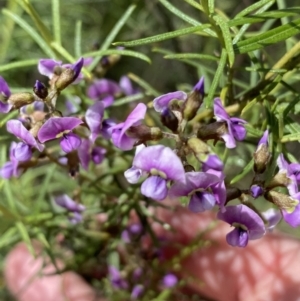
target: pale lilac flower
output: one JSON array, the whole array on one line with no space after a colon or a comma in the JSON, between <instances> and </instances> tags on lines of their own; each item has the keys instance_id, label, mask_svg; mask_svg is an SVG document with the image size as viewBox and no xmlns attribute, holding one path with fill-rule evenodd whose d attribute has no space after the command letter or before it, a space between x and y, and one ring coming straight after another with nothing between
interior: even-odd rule
<instances>
[{"instance_id":1,"label":"pale lilac flower","mask_svg":"<svg viewBox=\"0 0 300 301\"><path fill-rule=\"evenodd\" d=\"M130 127L140 125L145 116L147 108L145 104L141 103L139 103L136 107L129 115L125 121L125 122L118 124L112 127L112 140L115 146L123 150L130 150L135 146L133 145L137 142L137 138L132 138L127 135L126 132Z\"/></svg>"},{"instance_id":2,"label":"pale lilac flower","mask_svg":"<svg viewBox=\"0 0 300 301\"><path fill-rule=\"evenodd\" d=\"M102 101L97 101L97 102L88 108L85 114L85 120L91 132L90 137L91 141L94 143L96 139L99 135L101 131L102 123L104 112L104 105Z\"/></svg>"},{"instance_id":3,"label":"pale lilac flower","mask_svg":"<svg viewBox=\"0 0 300 301\"><path fill-rule=\"evenodd\" d=\"M41 144L37 142L33 135L25 128L21 121L17 120L9 120L6 124L7 132L11 133L21 140L22 140L22 144L18 144L14 149L14 154L13 154L18 161L21 161L20 158L23 158L24 161L27 161L29 159L24 160L25 157L32 157L28 155L30 151L31 154L31 146L35 148L41 152L44 150L44 145Z\"/></svg>"},{"instance_id":4,"label":"pale lilac flower","mask_svg":"<svg viewBox=\"0 0 300 301\"><path fill-rule=\"evenodd\" d=\"M219 171L223 171L224 166L223 163L219 157L215 154L209 154L206 159L207 160L202 161L202 171L205 172L210 169L216 170Z\"/></svg>"},{"instance_id":5,"label":"pale lilac flower","mask_svg":"<svg viewBox=\"0 0 300 301\"><path fill-rule=\"evenodd\" d=\"M163 277L162 281L162 285L166 288L171 288L175 286L178 282L178 280L177 276L171 273L168 274L167 274Z\"/></svg>"},{"instance_id":6,"label":"pale lilac flower","mask_svg":"<svg viewBox=\"0 0 300 301\"><path fill-rule=\"evenodd\" d=\"M227 243L231 245L231 246L246 247L248 243L248 240L253 240L261 238L266 232L265 227L263 221L259 215L254 211L245 205L241 204L242 205L231 206L227 206L225 212L218 212L217 218L226 222L235 228L226 236Z\"/></svg>"},{"instance_id":7,"label":"pale lilac flower","mask_svg":"<svg viewBox=\"0 0 300 301\"><path fill-rule=\"evenodd\" d=\"M188 206L191 211L196 213L201 212L212 209L215 205L220 197L216 196L221 193L226 195L226 190L220 192L219 189L215 189L215 185L220 183L224 179L221 179L215 175L203 172L188 172L185 174L186 178L185 183L177 182L171 187L170 191L170 195L176 197L185 196L189 196L190 200Z\"/></svg>"},{"instance_id":8,"label":"pale lilac flower","mask_svg":"<svg viewBox=\"0 0 300 301\"><path fill-rule=\"evenodd\" d=\"M220 98L216 98L214 101L214 114L218 122L226 122L227 126L227 133L225 133L221 136L224 141L227 148L235 148L236 144L235 140L240 141L244 140L246 136L246 130L244 126L246 122L245 120L239 118L231 117L228 114L225 110L223 106Z\"/></svg>"},{"instance_id":9,"label":"pale lilac flower","mask_svg":"<svg viewBox=\"0 0 300 301\"><path fill-rule=\"evenodd\" d=\"M8 113L11 109L14 106L6 102L10 96L11 94L8 84L6 82L3 77L0 76L0 113Z\"/></svg>"},{"instance_id":10,"label":"pale lilac flower","mask_svg":"<svg viewBox=\"0 0 300 301\"><path fill-rule=\"evenodd\" d=\"M271 208L264 212L262 212L262 215L268 223L266 227L266 228L268 231L272 231L277 224L279 223L282 218L282 215L280 211L278 210L273 209L275 208Z\"/></svg>"},{"instance_id":11,"label":"pale lilac flower","mask_svg":"<svg viewBox=\"0 0 300 301\"><path fill-rule=\"evenodd\" d=\"M74 129L82 123L81 119L74 117L52 117L46 121L40 129L38 133L38 137L39 141L43 143L50 140L61 138L60 145L63 151L67 153L72 151L76 149L80 146L81 142L81 138L72 132L73 128Z\"/></svg>"},{"instance_id":12,"label":"pale lilac flower","mask_svg":"<svg viewBox=\"0 0 300 301\"><path fill-rule=\"evenodd\" d=\"M173 181L177 181L185 183L185 174L183 166L181 161L177 155L169 148L161 145L157 145L153 146L150 146L143 149L138 153L136 155L133 161L133 166L149 174L149 176L143 183L141 187L141 193L146 196L154 199L155 200L161 200L165 199L168 194L168 190L167 183L169 180Z\"/></svg>"}]
</instances>

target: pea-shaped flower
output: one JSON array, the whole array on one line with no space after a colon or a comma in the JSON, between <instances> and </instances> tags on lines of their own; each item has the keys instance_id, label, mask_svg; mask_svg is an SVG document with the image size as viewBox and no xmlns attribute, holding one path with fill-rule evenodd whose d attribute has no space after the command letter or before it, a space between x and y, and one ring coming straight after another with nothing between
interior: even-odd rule
<instances>
[{"instance_id":1,"label":"pea-shaped flower","mask_svg":"<svg viewBox=\"0 0 300 301\"><path fill-rule=\"evenodd\" d=\"M72 132L72 130L82 123L81 119L74 117L52 117L46 121L40 129L37 136L38 136L39 141L43 143L47 141L60 138L60 145L63 151L67 153L77 149L81 143L81 138Z\"/></svg>"},{"instance_id":2,"label":"pea-shaped flower","mask_svg":"<svg viewBox=\"0 0 300 301\"><path fill-rule=\"evenodd\" d=\"M169 148L161 145L157 145L153 146L150 146L143 149L137 153L133 161L133 166L138 169L149 174L149 176L143 183L141 187L141 193L146 196L154 199L155 200L162 200L166 198L168 194L168 187L167 185L168 181L176 181L185 182L185 172L181 161L177 155Z\"/></svg>"},{"instance_id":3,"label":"pea-shaped flower","mask_svg":"<svg viewBox=\"0 0 300 301\"><path fill-rule=\"evenodd\" d=\"M245 247L247 246L249 240L253 240L261 238L266 232L264 223L260 216L250 208L246 206L241 204L242 205L230 206L226 207L226 212L218 212L217 218L228 223L235 228L227 234L226 239L228 244L232 246Z\"/></svg>"}]
</instances>

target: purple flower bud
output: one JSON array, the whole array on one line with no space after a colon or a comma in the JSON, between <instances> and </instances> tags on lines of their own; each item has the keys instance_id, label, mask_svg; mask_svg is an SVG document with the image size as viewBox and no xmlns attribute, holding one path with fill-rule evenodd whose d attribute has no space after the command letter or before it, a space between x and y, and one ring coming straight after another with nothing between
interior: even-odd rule
<instances>
[{"instance_id":1,"label":"purple flower bud","mask_svg":"<svg viewBox=\"0 0 300 301\"><path fill-rule=\"evenodd\" d=\"M251 186L250 191L252 197L256 199L257 198L262 195L263 195L264 191L262 187L258 185L255 184Z\"/></svg>"},{"instance_id":2,"label":"purple flower bud","mask_svg":"<svg viewBox=\"0 0 300 301\"><path fill-rule=\"evenodd\" d=\"M259 215L254 211L248 207L244 205L237 205L235 206L227 206L225 212L218 212L217 218L226 222L235 227L226 237L227 243L233 246L245 247L249 240L253 240L261 238L265 233L265 227L263 222Z\"/></svg>"},{"instance_id":3,"label":"purple flower bud","mask_svg":"<svg viewBox=\"0 0 300 301\"><path fill-rule=\"evenodd\" d=\"M166 275L165 275L162 280L162 285L166 288L171 288L175 286L178 282L178 278L174 274L170 273Z\"/></svg>"},{"instance_id":4,"label":"purple flower bud","mask_svg":"<svg viewBox=\"0 0 300 301\"><path fill-rule=\"evenodd\" d=\"M125 122L118 124L112 127L112 140L115 146L123 150L131 150L136 142L137 140L136 138L132 138L126 135L126 131L131 127L133 126L137 126L141 124L141 120L144 119L146 112L147 108L145 104L141 103L139 103L136 107L129 115L125 121Z\"/></svg>"},{"instance_id":5,"label":"purple flower bud","mask_svg":"<svg viewBox=\"0 0 300 301\"><path fill-rule=\"evenodd\" d=\"M220 158L216 155L215 154L211 154L207 156L206 160L202 162L202 171L205 172L211 169L218 171L223 171L223 163Z\"/></svg>"},{"instance_id":6,"label":"purple flower bud","mask_svg":"<svg viewBox=\"0 0 300 301\"><path fill-rule=\"evenodd\" d=\"M185 92L181 91L177 91L169 93L160 96L154 99L153 101L153 105L154 109L158 112L162 112L163 109L168 107L169 103L173 100L178 100L183 102L186 101L187 97L187 95Z\"/></svg>"},{"instance_id":7,"label":"purple flower bud","mask_svg":"<svg viewBox=\"0 0 300 301\"><path fill-rule=\"evenodd\" d=\"M259 142L256 150L253 156L254 158L254 169L256 173L262 173L264 172L271 157L271 154L268 149L268 134L269 136L268 130L266 130L263 135Z\"/></svg>"},{"instance_id":8,"label":"purple flower bud","mask_svg":"<svg viewBox=\"0 0 300 301\"><path fill-rule=\"evenodd\" d=\"M167 107L165 107L161 112L161 120L163 125L164 125L172 131L175 132L177 131L179 122L177 117L176 116L173 112L172 110L171 110Z\"/></svg>"},{"instance_id":9,"label":"purple flower bud","mask_svg":"<svg viewBox=\"0 0 300 301\"><path fill-rule=\"evenodd\" d=\"M15 173L15 163L10 161L7 161L0 169L0 176L5 179L9 179L14 176L16 176Z\"/></svg>"},{"instance_id":10,"label":"purple flower bud","mask_svg":"<svg viewBox=\"0 0 300 301\"><path fill-rule=\"evenodd\" d=\"M82 57L80 58L72 65L71 64L71 68L74 72L73 79L74 82L78 77L79 75L84 63L84 59Z\"/></svg>"},{"instance_id":11,"label":"purple flower bud","mask_svg":"<svg viewBox=\"0 0 300 301\"><path fill-rule=\"evenodd\" d=\"M48 90L46 86L41 82L38 80L36 80L36 82L33 88L34 93L39 97L39 98L44 99L48 96Z\"/></svg>"},{"instance_id":12,"label":"purple flower bud","mask_svg":"<svg viewBox=\"0 0 300 301\"><path fill-rule=\"evenodd\" d=\"M203 97L204 95L204 76L202 76L198 82L194 87L193 90L202 95Z\"/></svg>"},{"instance_id":13,"label":"purple flower bud","mask_svg":"<svg viewBox=\"0 0 300 301\"><path fill-rule=\"evenodd\" d=\"M246 134L246 130L244 126L242 125L246 123L246 121L245 120L238 118L233 117L229 117L223 106L220 98L216 98L214 101L214 114L218 122L222 122L220 121L226 122L227 126L227 132L221 135L222 138L225 142L227 148L235 148L236 144L235 140L240 141L241 141L245 138Z\"/></svg>"}]
</instances>

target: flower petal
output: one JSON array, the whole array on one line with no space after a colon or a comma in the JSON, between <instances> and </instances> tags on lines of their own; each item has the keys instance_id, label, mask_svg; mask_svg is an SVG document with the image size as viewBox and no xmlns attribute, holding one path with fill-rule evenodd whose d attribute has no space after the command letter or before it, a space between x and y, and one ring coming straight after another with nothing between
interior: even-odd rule
<instances>
[{"instance_id":1,"label":"flower petal","mask_svg":"<svg viewBox=\"0 0 300 301\"><path fill-rule=\"evenodd\" d=\"M198 191L200 192L195 192L191 197L188 207L191 211L196 213L201 212L212 209L216 203L216 200L212 193L206 192L202 192Z\"/></svg>"},{"instance_id":2,"label":"flower petal","mask_svg":"<svg viewBox=\"0 0 300 301\"><path fill-rule=\"evenodd\" d=\"M230 232L226 235L226 240L228 244L232 246L245 247L247 246L249 237L247 231L245 231L240 228L236 228Z\"/></svg>"},{"instance_id":3,"label":"flower petal","mask_svg":"<svg viewBox=\"0 0 300 301\"><path fill-rule=\"evenodd\" d=\"M167 183L166 180L158 176L150 176L150 177L146 179L143 183L141 187L141 193L146 196L155 200L159 201L163 200L167 197L168 193Z\"/></svg>"},{"instance_id":4,"label":"flower petal","mask_svg":"<svg viewBox=\"0 0 300 301\"><path fill-rule=\"evenodd\" d=\"M62 64L62 62L61 61L57 61L50 59L40 59L38 65L38 69L39 73L50 78L50 79L53 77L54 73L54 68L57 66L61 66Z\"/></svg>"},{"instance_id":5,"label":"flower petal","mask_svg":"<svg viewBox=\"0 0 300 301\"><path fill-rule=\"evenodd\" d=\"M153 105L154 109L158 112L160 112L166 107L167 107L170 102L171 101L175 99L178 100L184 101L187 99L187 95L185 92L181 91L174 91L176 92L171 92L160 96L155 98L153 101Z\"/></svg>"},{"instance_id":6,"label":"flower petal","mask_svg":"<svg viewBox=\"0 0 300 301\"><path fill-rule=\"evenodd\" d=\"M104 112L104 107L103 102L99 101L96 102L96 103L88 108L85 115L85 119L87 124L88 125L91 132L90 137L91 141L94 143L96 139L99 135L101 130L102 123Z\"/></svg>"},{"instance_id":7,"label":"flower petal","mask_svg":"<svg viewBox=\"0 0 300 301\"><path fill-rule=\"evenodd\" d=\"M62 137L60 141L60 145L62 149L65 153L68 153L75 150L80 146L81 142L81 138L77 135L71 132L67 134L66 134Z\"/></svg>"},{"instance_id":8,"label":"flower petal","mask_svg":"<svg viewBox=\"0 0 300 301\"><path fill-rule=\"evenodd\" d=\"M0 76L0 92L5 98L9 98L11 94L8 84L6 82L3 77Z\"/></svg>"}]
</instances>

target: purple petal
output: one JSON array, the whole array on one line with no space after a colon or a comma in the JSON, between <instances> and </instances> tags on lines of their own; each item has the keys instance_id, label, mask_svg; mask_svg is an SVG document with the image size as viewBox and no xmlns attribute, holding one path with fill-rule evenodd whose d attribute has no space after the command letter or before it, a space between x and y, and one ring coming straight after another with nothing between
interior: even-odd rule
<instances>
[{"instance_id":1,"label":"purple petal","mask_svg":"<svg viewBox=\"0 0 300 301\"><path fill-rule=\"evenodd\" d=\"M246 130L244 126L239 124L233 124L232 122L232 132L234 137L237 141L241 141L245 139L246 135Z\"/></svg>"},{"instance_id":2,"label":"purple petal","mask_svg":"<svg viewBox=\"0 0 300 301\"><path fill-rule=\"evenodd\" d=\"M37 142L33 136L24 126L21 121L17 120L9 120L6 124L7 131L10 133L11 133L17 137L30 146L37 148L40 152L43 151L44 147L43 145Z\"/></svg>"},{"instance_id":3,"label":"purple petal","mask_svg":"<svg viewBox=\"0 0 300 301\"><path fill-rule=\"evenodd\" d=\"M108 139L110 139L112 135L113 126L117 125L116 124L113 120L109 119L105 119L104 121L103 119L101 133L103 137L103 138Z\"/></svg>"},{"instance_id":4,"label":"purple petal","mask_svg":"<svg viewBox=\"0 0 300 301\"><path fill-rule=\"evenodd\" d=\"M82 57L78 59L71 67L71 68L74 72L73 81L75 81L78 77L82 68L84 63L84 59Z\"/></svg>"},{"instance_id":5,"label":"purple petal","mask_svg":"<svg viewBox=\"0 0 300 301\"><path fill-rule=\"evenodd\" d=\"M93 147L91 153L91 159L95 164L99 164L103 161L105 156L104 156L106 153L106 149L105 149L101 147Z\"/></svg>"},{"instance_id":6,"label":"purple petal","mask_svg":"<svg viewBox=\"0 0 300 301\"><path fill-rule=\"evenodd\" d=\"M56 204L66 209L71 212L77 212L79 213L85 210L85 206L82 205L77 203L68 196L69 195L64 194L64 195L57 196L55 199Z\"/></svg>"},{"instance_id":7,"label":"purple petal","mask_svg":"<svg viewBox=\"0 0 300 301\"><path fill-rule=\"evenodd\" d=\"M193 90L196 91L201 94L204 95L204 77L203 75L195 86L194 86Z\"/></svg>"},{"instance_id":8,"label":"purple petal","mask_svg":"<svg viewBox=\"0 0 300 301\"><path fill-rule=\"evenodd\" d=\"M185 172L181 161L178 156L174 153L172 149L165 147L161 145L157 145L153 146L150 146L143 149L136 155L133 161L133 166L143 170L143 171L150 172L154 169L164 173L168 179L185 183Z\"/></svg>"},{"instance_id":9,"label":"purple petal","mask_svg":"<svg viewBox=\"0 0 300 301\"><path fill-rule=\"evenodd\" d=\"M28 145L22 142L21 142L17 144L17 145L14 149L13 155L16 160L21 162L25 162L30 160L32 156L32 153L31 146Z\"/></svg>"},{"instance_id":10,"label":"purple petal","mask_svg":"<svg viewBox=\"0 0 300 301\"><path fill-rule=\"evenodd\" d=\"M88 170L89 163L91 159L90 153L90 149L92 145L89 139L82 139L82 142L78 149L78 155L80 162L82 166L85 170Z\"/></svg>"},{"instance_id":11,"label":"purple petal","mask_svg":"<svg viewBox=\"0 0 300 301\"><path fill-rule=\"evenodd\" d=\"M61 61L57 61L50 59L42 59L39 61L38 68L39 73L50 78L51 79L54 74L54 68L57 66L61 66L62 64L62 62Z\"/></svg>"},{"instance_id":12,"label":"purple petal","mask_svg":"<svg viewBox=\"0 0 300 301\"><path fill-rule=\"evenodd\" d=\"M104 96L108 95L112 95L112 96L116 94L121 93L121 89L117 83L111 80L105 79L95 80L94 82L88 89L87 93L88 97L94 100L101 100Z\"/></svg>"},{"instance_id":13,"label":"purple petal","mask_svg":"<svg viewBox=\"0 0 300 301\"><path fill-rule=\"evenodd\" d=\"M184 175L186 176L186 181L182 183L183 182L175 182L173 186L171 187L170 191L170 195L175 196L185 196L189 195L192 191L200 188L205 189L206 189L212 185L220 182L220 179L216 176L208 173L202 172L188 172Z\"/></svg>"},{"instance_id":14,"label":"purple petal","mask_svg":"<svg viewBox=\"0 0 300 301\"><path fill-rule=\"evenodd\" d=\"M69 216L69 221L74 225L78 224L78 223L82 222L83 218L82 214L78 212L74 212L70 218Z\"/></svg>"},{"instance_id":15,"label":"purple petal","mask_svg":"<svg viewBox=\"0 0 300 301\"><path fill-rule=\"evenodd\" d=\"M223 167L224 167L223 163L219 157L217 155L213 154L212 155L208 155L208 156L205 162L202 162L202 171L205 172L210 169L216 170L219 171L223 171Z\"/></svg>"},{"instance_id":16,"label":"purple petal","mask_svg":"<svg viewBox=\"0 0 300 301\"><path fill-rule=\"evenodd\" d=\"M290 171L296 178L297 183L299 184L300 182L300 164L296 163L291 163L289 166Z\"/></svg>"},{"instance_id":17,"label":"purple petal","mask_svg":"<svg viewBox=\"0 0 300 301\"><path fill-rule=\"evenodd\" d=\"M264 224L262 220L257 213L248 207L244 205L237 205L235 206L227 206L225 212L218 212L218 219L222 220L232 225L236 223L246 226L248 230L249 235L249 239L257 239L261 237L265 234L265 228Z\"/></svg>"},{"instance_id":18,"label":"purple petal","mask_svg":"<svg viewBox=\"0 0 300 301\"><path fill-rule=\"evenodd\" d=\"M293 227L297 227L300 226L300 201L297 206L295 208L293 212L289 213L285 210L282 210L283 219L291 226ZM293 195L293 199L300 200L300 192L296 193L298 194Z\"/></svg>"},{"instance_id":19,"label":"purple petal","mask_svg":"<svg viewBox=\"0 0 300 301\"><path fill-rule=\"evenodd\" d=\"M124 172L124 175L128 182L132 184L136 184L139 180L142 175L142 170L137 168L133 166L134 167L132 167Z\"/></svg>"},{"instance_id":20,"label":"purple petal","mask_svg":"<svg viewBox=\"0 0 300 301\"><path fill-rule=\"evenodd\" d=\"M15 164L12 162L9 161L5 163L0 169L0 176L5 179L9 179L14 176Z\"/></svg>"},{"instance_id":21,"label":"purple petal","mask_svg":"<svg viewBox=\"0 0 300 301\"><path fill-rule=\"evenodd\" d=\"M70 133L63 135L63 136L60 141L60 145L62 149L65 153L68 153L75 150L80 146L81 142L81 138L77 135L71 132Z\"/></svg>"},{"instance_id":22,"label":"purple petal","mask_svg":"<svg viewBox=\"0 0 300 301\"><path fill-rule=\"evenodd\" d=\"M286 173L288 177L289 175L289 165L288 163L284 158L283 154L280 154L277 159L277 164L279 168L279 172Z\"/></svg>"},{"instance_id":23,"label":"purple petal","mask_svg":"<svg viewBox=\"0 0 300 301\"><path fill-rule=\"evenodd\" d=\"M13 106L13 105L6 103L5 103L1 101L0 102L0 113L8 113L11 109Z\"/></svg>"},{"instance_id":24,"label":"purple petal","mask_svg":"<svg viewBox=\"0 0 300 301\"><path fill-rule=\"evenodd\" d=\"M249 237L247 231L244 230L240 228L236 228L230 232L226 235L226 240L228 244L232 246L245 247L247 246Z\"/></svg>"},{"instance_id":25,"label":"purple petal","mask_svg":"<svg viewBox=\"0 0 300 301\"><path fill-rule=\"evenodd\" d=\"M188 207L191 211L196 213L201 212L212 209L216 203L216 199L215 198L211 193L207 192L203 192L197 191L199 192L195 192L191 197Z\"/></svg>"},{"instance_id":26,"label":"purple petal","mask_svg":"<svg viewBox=\"0 0 300 301\"><path fill-rule=\"evenodd\" d=\"M138 284L134 286L131 293L131 298L134 300L139 298L142 294L144 290L144 286L140 284Z\"/></svg>"},{"instance_id":27,"label":"purple petal","mask_svg":"<svg viewBox=\"0 0 300 301\"><path fill-rule=\"evenodd\" d=\"M215 100L214 98L214 116L215 116L217 121L228 121L230 118L226 111L225 110L222 104L222 102L220 98L216 98Z\"/></svg>"},{"instance_id":28,"label":"purple petal","mask_svg":"<svg viewBox=\"0 0 300 301\"><path fill-rule=\"evenodd\" d=\"M168 193L168 189L166 180L158 176L150 176L150 177L146 179L143 183L141 187L141 193L147 197L151 198L158 201L164 200L167 197Z\"/></svg>"},{"instance_id":29,"label":"purple petal","mask_svg":"<svg viewBox=\"0 0 300 301\"><path fill-rule=\"evenodd\" d=\"M258 147L262 144L269 146L268 145L268 140L269 132L270 131L266 130L263 135L261 139L260 139L258 143Z\"/></svg>"},{"instance_id":30,"label":"purple petal","mask_svg":"<svg viewBox=\"0 0 300 301\"><path fill-rule=\"evenodd\" d=\"M264 192L263 188L261 186L257 185L252 185L250 189L251 194L253 198L257 198L263 194Z\"/></svg>"},{"instance_id":31,"label":"purple petal","mask_svg":"<svg viewBox=\"0 0 300 301\"><path fill-rule=\"evenodd\" d=\"M97 101L96 103L88 108L85 115L85 119L87 124L88 125L91 132L90 138L93 143L94 143L99 134L100 134L104 112L104 106L102 102L101 101Z\"/></svg>"},{"instance_id":32,"label":"purple petal","mask_svg":"<svg viewBox=\"0 0 300 301\"><path fill-rule=\"evenodd\" d=\"M119 83L121 89L124 94L128 96L129 95L133 95L134 93L134 89L132 85L132 83L128 76L122 76Z\"/></svg>"},{"instance_id":33,"label":"purple petal","mask_svg":"<svg viewBox=\"0 0 300 301\"><path fill-rule=\"evenodd\" d=\"M10 97L11 93L8 85L4 79L4 78L0 76L0 92L4 97L6 99Z\"/></svg>"},{"instance_id":34,"label":"purple petal","mask_svg":"<svg viewBox=\"0 0 300 301\"><path fill-rule=\"evenodd\" d=\"M174 274L170 273L166 275L165 275L162 280L162 284L165 288L169 288L173 287L178 283L178 279Z\"/></svg>"},{"instance_id":35,"label":"purple petal","mask_svg":"<svg viewBox=\"0 0 300 301\"><path fill-rule=\"evenodd\" d=\"M114 97L110 95L105 96L102 100L103 104L104 104L104 108L106 108L112 105L114 101Z\"/></svg>"},{"instance_id":36,"label":"purple petal","mask_svg":"<svg viewBox=\"0 0 300 301\"><path fill-rule=\"evenodd\" d=\"M282 217L282 215L280 211L278 210L273 209L275 208L271 208L264 212L262 212L262 216L268 221L267 230L271 231L280 221Z\"/></svg>"},{"instance_id":37,"label":"purple petal","mask_svg":"<svg viewBox=\"0 0 300 301\"><path fill-rule=\"evenodd\" d=\"M59 137L56 137L66 132L71 131L79 125L82 124L82 120L78 118L74 117L52 117L46 121L40 129L37 136L38 136L39 141L43 143L43 142L57 138Z\"/></svg>"},{"instance_id":38,"label":"purple petal","mask_svg":"<svg viewBox=\"0 0 300 301\"><path fill-rule=\"evenodd\" d=\"M117 147L123 150L128 150L132 149L136 141L136 139L128 137L125 132L132 126L138 125L145 116L147 108L145 104L141 103L139 103L134 110L130 113L125 122L117 125L112 128L112 140L116 147Z\"/></svg>"},{"instance_id":39,"label":"purple petal","mask_svg":"<svg viewBox=\"0 0 300 301\"><path fill-rule=\"evenodd\" d=\"M153 101L153 105L154 109L158 112L160 112L166 107L168 107L168 105L171 101L176 99L177 100L185 101L187 99L187 95L185 92L181 91L177 91L169 93L160 96L154 99Z\"/></svg>"}]
</instances>

